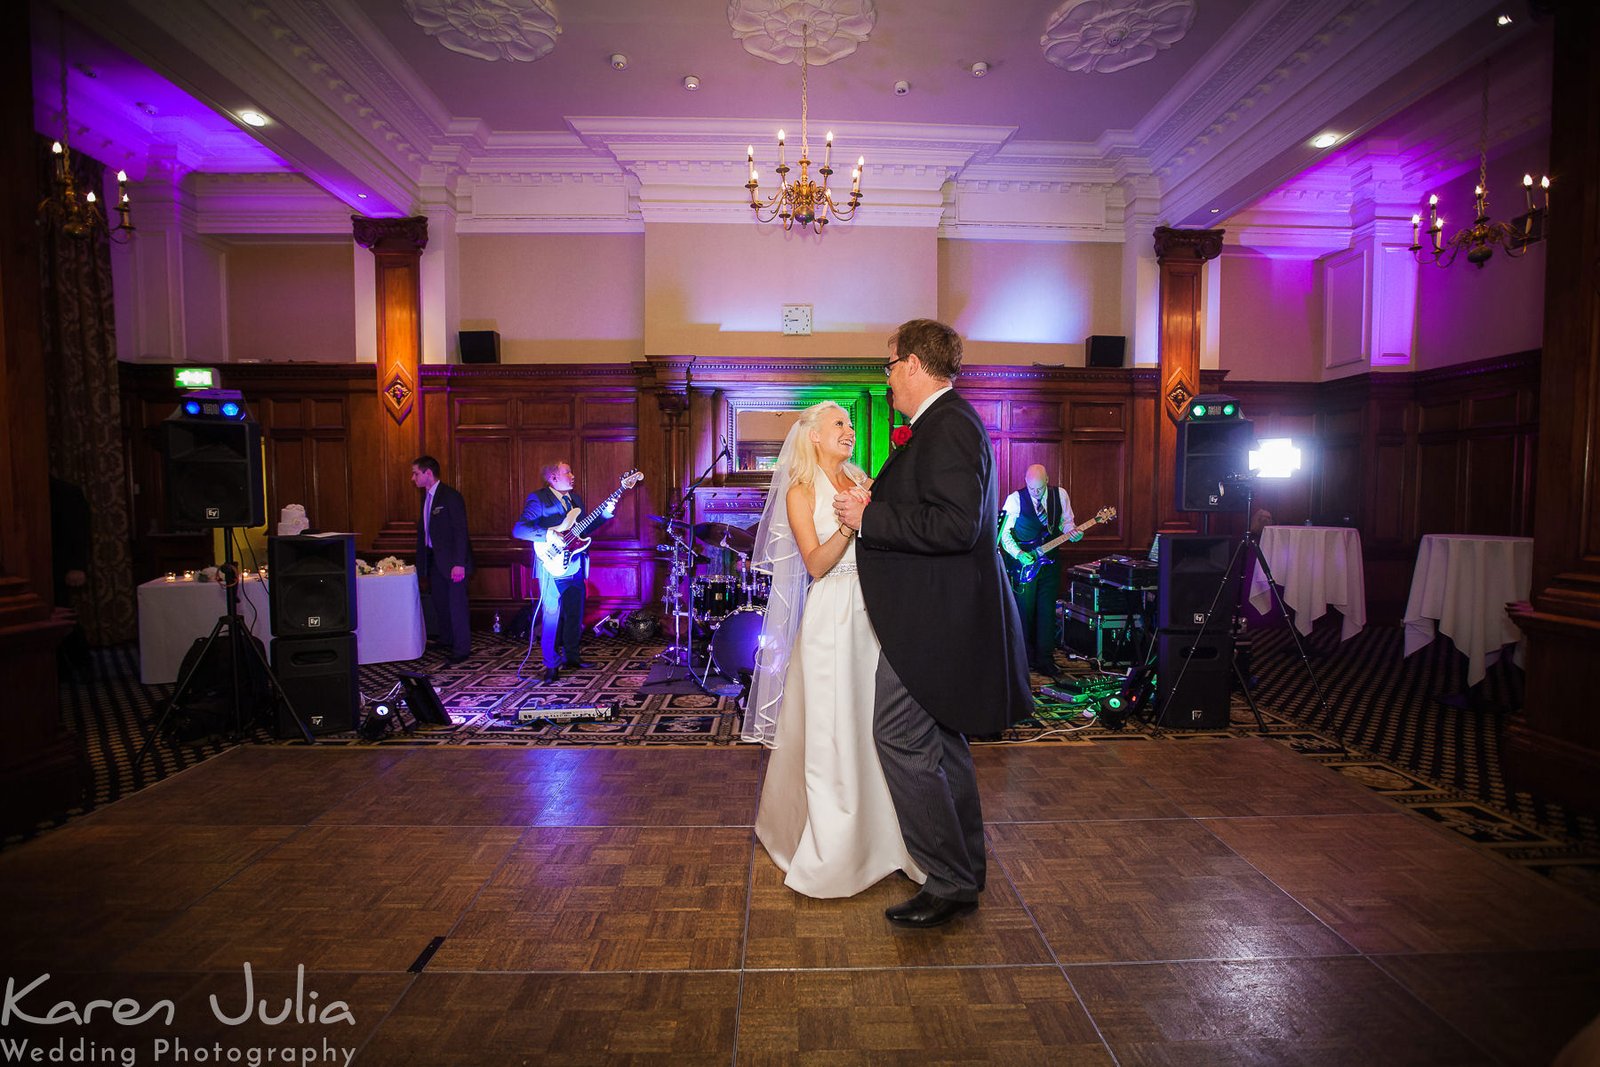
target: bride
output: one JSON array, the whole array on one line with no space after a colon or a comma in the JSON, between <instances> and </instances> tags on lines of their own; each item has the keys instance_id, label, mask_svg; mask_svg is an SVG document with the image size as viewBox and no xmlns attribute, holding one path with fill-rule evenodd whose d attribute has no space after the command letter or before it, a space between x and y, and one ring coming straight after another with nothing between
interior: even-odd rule
<instances>
[{"instance_id":1,"label":"bride","mask_svg":"<svg viewBox=\"0 0 1600 1067\"><path fill-rule=\"evenodd\" d=\"M772 747L754 829L792 890L814 897L854 896L898 869L919 884L927 879L908 854L873 739L873 705L879 643L866 614L855 564L854 530L839 526L831 504L836 492L868 485L864 472L850 461L856 436L846 410L828 400L805 409L783 443L758 532L754 566L774 576L742 736Z\"/></svg>"}]
</instances>

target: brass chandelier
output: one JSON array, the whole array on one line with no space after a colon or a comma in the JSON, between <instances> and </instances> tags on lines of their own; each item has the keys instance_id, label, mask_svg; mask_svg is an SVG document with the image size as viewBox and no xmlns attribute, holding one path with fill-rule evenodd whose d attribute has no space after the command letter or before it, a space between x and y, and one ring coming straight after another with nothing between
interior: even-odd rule
<instances>
[{"instance_id":1,"label":"brass chandelier","mask_svg":"<svg viewBox=\"0 0 1600 1067\"><path fill-rule=\"evenodd\" d=\"M1480 164L1477 184L1474 190L1475 218L1471 226L1459 230L1446 241L1443 237L1444 220L1437 213L1438 195L1428 197L1427 248L1420 241L1421 213L1412 215L1413 240L1409 250L1419 263L1428 262L1447 268L1464 251L1467 261L1481 269L1499 246L1506 256L1520 259L1529 246L1542 240L1549 207L1550 178L1544 175L1539 182L1543 202L1536 206L1534 200L1534 180L1531 174L1524 174L1523 183L1526 213L1509 221L1494 221L1489 218L1488 197L1487 157L1489 90L1489 68L1486 61L1484 68L1480 136Z\"/></svg>"},{"instance_id":2,"label":"brass chandelier","mask_svg":"<svg viewBox=\"0 0 1600 1067\"><path fill-rule=\"evenodd\" d=\"M58 225L67 236L80 239L103 235L119 243L126 243L136 233L131 218L131 204L127 189L127 173L122 170L117 171L118 201L116 208L118 224L109 228L96 193L92 188L80 193L73 173L68 105L65 22L60 25L60 89L62 130L60 139L52 143L53 165L52 191L39 204L38 215L41 223Z\"/></svg>"},{"instance_id":3,"label":"brass chandelier","mask_svg":"<svg viewBox=\"0 0 1600 1067\"><path fill-rule=\"evenodd\" d=\"M821 235L830 220L850 222L862 200L860 185L865 156L860 157L852 173L852 185L849 200L843 205L836 203L828 182L835 170L831 169L832 131L827 133L822 166L817 171L823 181L819 184L809 176L808 103L808 45L809 27L802 26L801 99L802 136L797 178L792 182L787 178L791 171L784 159L785 133L780 129L777 135L779 189L770 196L761 198L753 146L746 148L750 179L745 183L750 199L749 205L759 223L779 222L786 231L798 225Z\"/></svg>"}]
</instances>

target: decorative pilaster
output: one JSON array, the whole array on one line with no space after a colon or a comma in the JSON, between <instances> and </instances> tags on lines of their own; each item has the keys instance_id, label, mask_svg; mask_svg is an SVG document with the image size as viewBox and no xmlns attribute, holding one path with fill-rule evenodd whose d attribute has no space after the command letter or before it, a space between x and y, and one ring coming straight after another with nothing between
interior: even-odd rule
<instances>
[{"instance_id":1,"label":"decorative pilaster","mask_svg":"<svg viewBox=\"0 0 1600 1067\"><path fill-rule=\"evenodd\" d=\"M1160 407L1166 417L1156 419L1157 529L1179 526L1183 521L1175 507L1175 463L1177 428L1189 400L1200 392L1200 356L1202 349L1202 277L1205 263L1221 254L1224 230L1181 230L1159 226L1154 232L1154 248L1160 272L1159 295L1159 361Z\"/></svg>"},{"instance_id":2,"label":"decorative pilaster","mask_svg":"<svg viewBox=\"0 0 1600 1067\"><path fill-rule=\"evenodd\" d=\"M417 369L420 363L422 302L420 259L428 240L426 216L391 219L378 219L352 216L354 240L374 254L377 330L377 387L380 405L387 417L382 420L379 470L384 488L385 527L416 522L416 495L409 479L409 462L418 455L424 435ZM414 410L419 417L405 425Z\"/></svg>"}]
</instances>

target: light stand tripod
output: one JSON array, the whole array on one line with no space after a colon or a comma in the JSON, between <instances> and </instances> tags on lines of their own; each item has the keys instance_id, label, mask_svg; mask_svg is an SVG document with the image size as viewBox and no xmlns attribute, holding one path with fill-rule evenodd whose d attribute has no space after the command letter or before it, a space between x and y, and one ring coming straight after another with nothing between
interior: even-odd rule
<instances>
[{"instance_id":1,"label":"light stand tripod","mask_svg":"<svg viewBox=\"0 0 1600 1067\"><path fill-rule=\"evenodd\" d=\"M314 743L314 736L272 670L259 644L254 640L239 610L239 571L233 554L233 527L223 527L224 563L222 569L227 610L216 621L200 652L180 679L172 697L133 761L133 768L137 767L174 712L182 708L215 643L226 634L230 675L229 699L232 716L232 739L241 739L245 736L244 722L245 718L240 689L242 646L255 656L277 698L289 712L307 743Z\"/></svg>"},{"instance_id":2,"label":"light stand tripod","mask_svg":"<svg viewBox=\"0 0 1600 1067\"><path fill-rule=\"evenodd\" d=\"M1167 725L1166 716L1179 690L1179 685L1225 593L1237 575L1242 587L1248 572L1248 561L1253 559L1266 580L1272 600L1288 628L1296 651L1316 694L1318 705L1325 719L1330 718L1323 689L1311 665L1300 637L1279 591L1269 564L1249 523L1252 512L1254 485L1251 477L1235 475L1223 480L1219 486L1225 494L1228 485L1243 489L1245 500L1246 530L1231 557L1211 603L1204 616L1198 633L1168 689L1167 698L1153 718L1153 727L1158 734ZM1230 655L1234 678L1254 717L1259 733L1266 734L1265 721L1255 700L1251 686L1236 657ZM1158 642L1153 633L1144 669L1148 673L1156 657ZM1238 604L1228 606L1230 622L1238 609ZM1341 752L1345 751L1343 743L1339 742Z\"/></svg>"}]
</instances>

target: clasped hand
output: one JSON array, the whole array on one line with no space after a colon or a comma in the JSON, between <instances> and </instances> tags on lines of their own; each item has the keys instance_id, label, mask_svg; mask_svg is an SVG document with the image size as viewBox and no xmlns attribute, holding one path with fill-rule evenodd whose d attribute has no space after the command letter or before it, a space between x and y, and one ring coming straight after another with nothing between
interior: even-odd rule
<instances>
[{"instance_id":1,"label":"clasped hand","mask_svg":"<svg viewBox=\"0 0 1600 1067\"><path fill-rule=\"evenodd\" d=\"M835 517L841 526L854 530L860 530L863 510L871 500L871 492L860 486L836 493L833 503Z\"/></svg>"}]
</instances>

